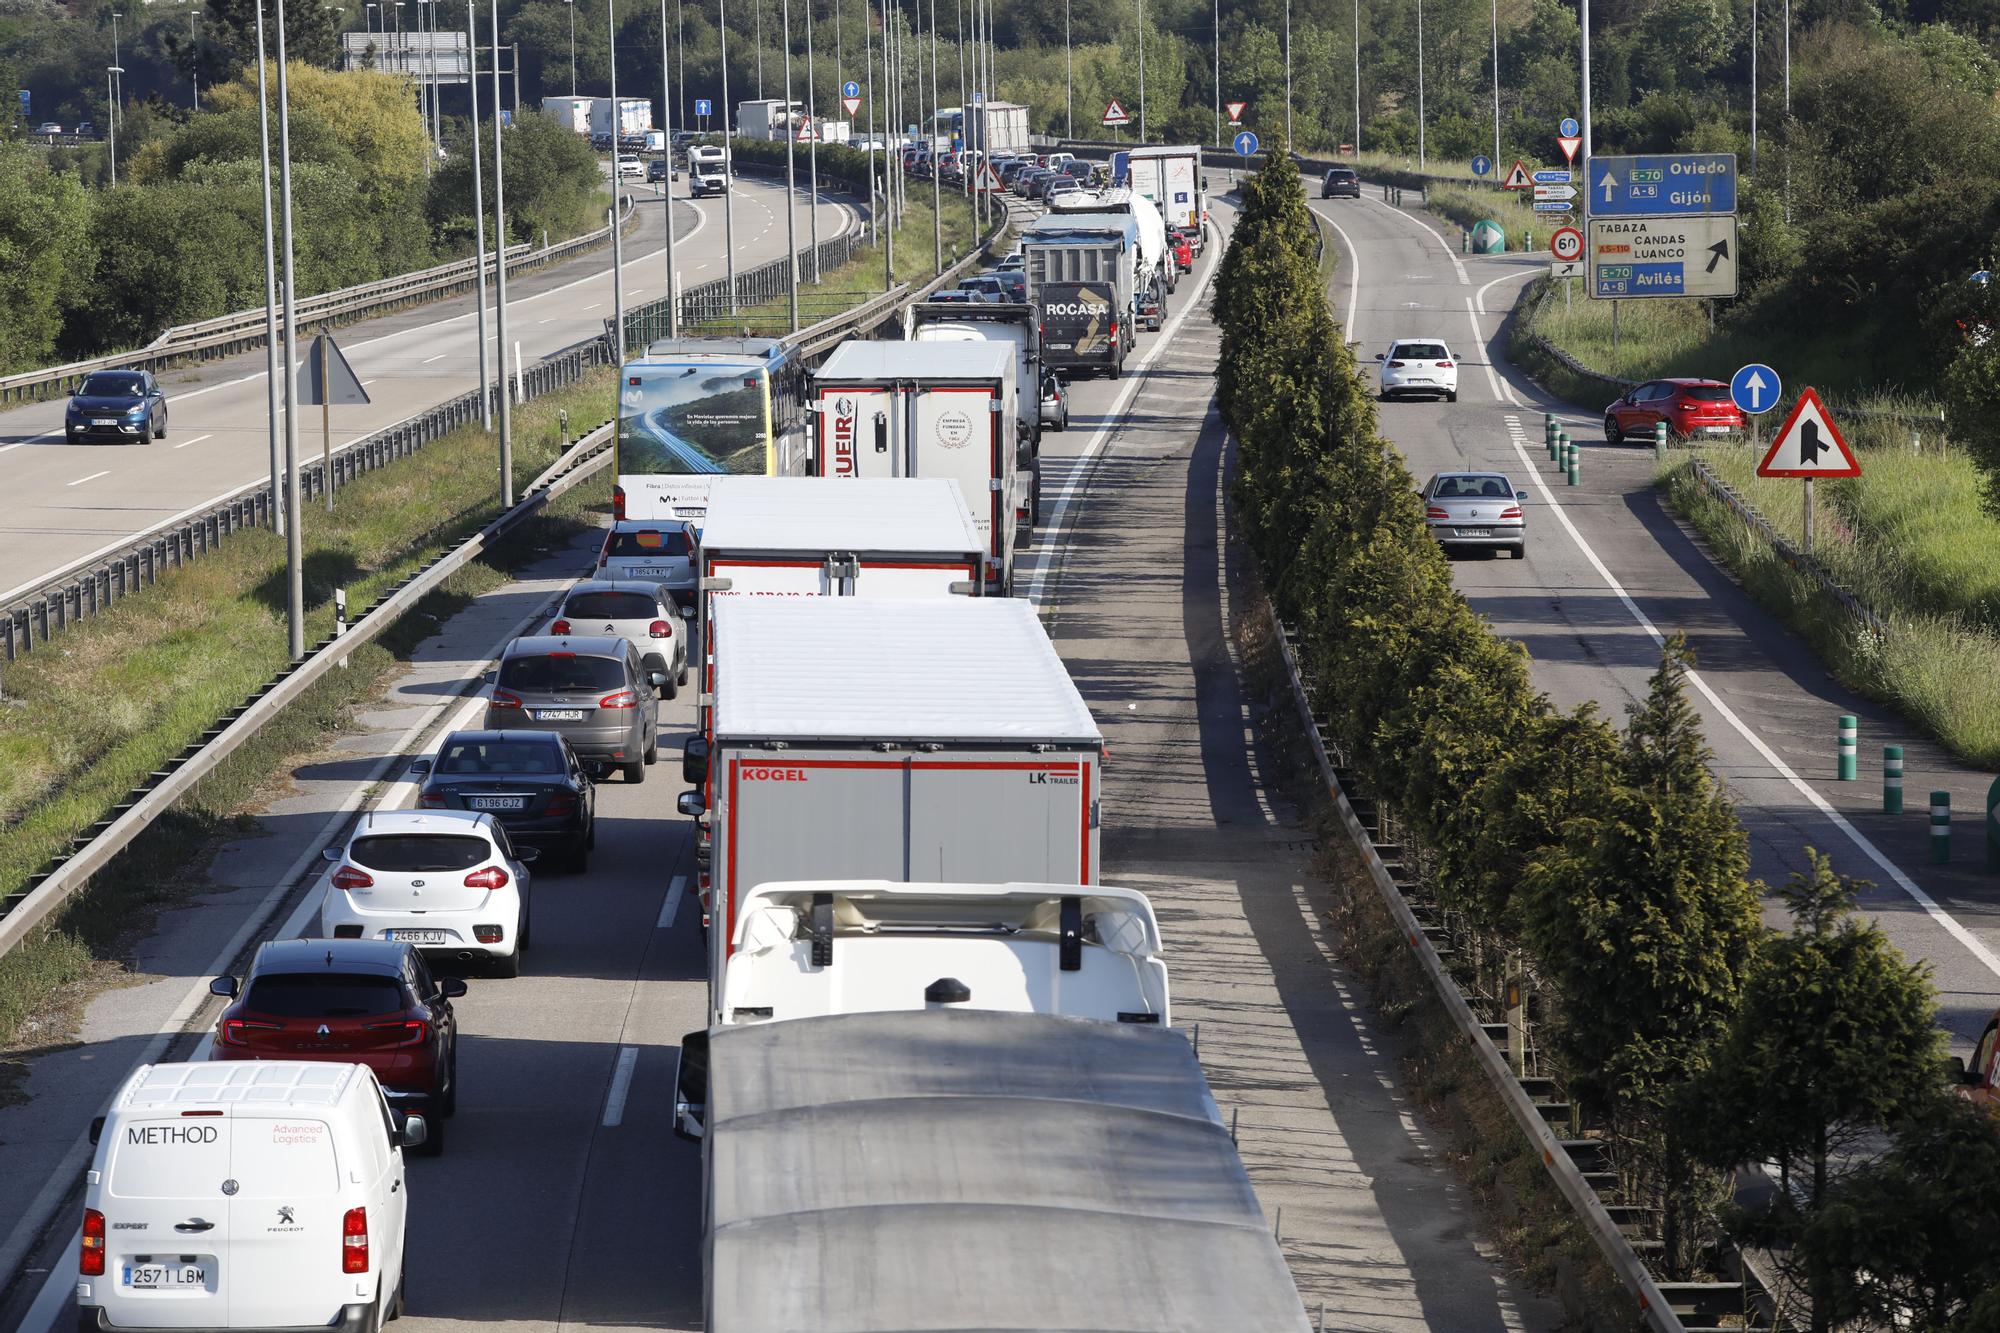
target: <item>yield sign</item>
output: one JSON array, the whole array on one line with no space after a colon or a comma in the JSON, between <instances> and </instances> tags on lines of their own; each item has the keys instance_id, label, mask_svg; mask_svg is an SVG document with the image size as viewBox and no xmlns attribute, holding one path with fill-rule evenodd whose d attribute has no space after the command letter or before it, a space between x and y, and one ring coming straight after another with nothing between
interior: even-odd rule
<instances>
[{"instance_id":1,"label":"yield sign","mask_svg":"<svg viewBox=\"0 0 2000 1333\"><path fill-rule=\"evenodd\" d=\"M1564 154L1566 162L1573 163L1580 148L1582 140L1580 135L1563 135L1558 137L1558 143Z\"/></svg>"},{"instance_id":2,"label":"yield sign","mask_svg":"<svg viewBox=\"0 0 2000 1333\"><path fill-rule=\"evenodd\" d=\"M1240 125L1242 114L1247 106L1247 102L1241 101L1230 101L1225 104L1229 117L1229 122L1232 126Z\"/></svg>"},{"instance_id":3,"label":"yield sign","mask_svg":"<svg viewBox=\"0 0 2000 1333\"><path fill-rule=\"evenodd\" d=\"M1861 475L1860 465L1838 431L1815 390L1809 387L1804 390L1757 470L1759 477L1853 477Z\"/></svg>"},{"instance_id":4,"label":"yield sign","mask_svg":"<svg viewBox=\"0 0 2000 1333\"><path fill-rule=\"evenodd\" d=\"M862 99L858 96L843 96L842 101L848 115L852 117L857 115Z\"/></svg>"},{"instance_id":5,"label":"yield sign","mask_svg":"<svg viewBox=\"0 0 2000 1333\"><path fill-rule=\"evenodd\" d=\"M1129 115L1118 101L1114 99L1110 102L1105 111L1101 122L1107 126L1127 125L1130 121Z\"/></svg>"},{"instance_id":6,"label":"yield sign","mask_svg":"<svg viewBox=\"0 0 2000 1333\"><path fill-rule=\"evenodd\" d=\"M1524 190L1532 188L1533 182L1523 161L1518 159L1501 183L1501 188L1512 190Z\"/></svg>"}]
</instances>

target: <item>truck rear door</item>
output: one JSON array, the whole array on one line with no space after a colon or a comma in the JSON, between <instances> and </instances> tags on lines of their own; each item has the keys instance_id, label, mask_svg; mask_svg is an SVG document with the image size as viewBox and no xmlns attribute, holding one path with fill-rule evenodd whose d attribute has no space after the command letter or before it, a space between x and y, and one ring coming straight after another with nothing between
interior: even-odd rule
<instances>
[{"instance_id":1,"label":"truck rear door","mask_svg":"<svg viewBox=\"0 0 2000 1333\"><path fill-rule=\"evenodd\" d=\"M1179 157L1163 161L1162 197L1157 201L1167 226L1190 228L1199 227L1198 165L1193 157Z\"/></svg>"},{"instance_id":2,"label":"truck rear door","mask_svg":"<svg viewBox=\"0 0 2000 1333\"><path fill-rule=\"evenodd\" d=\"M912 882L969 882L1096 883L1096 776L1093 758L1075 753L1042 755L995 752L916 757L909 764L908 880Z\"/></svg>"},{"instance_id":3,"label":"truck rear door","mask_svg":"<svg viewBox=\"0 0 2000 1333\"><path fill-rule=\"evenodd\" d=\"M990 386L939 386L923 388L913 397L908 439L909 457L905 475L928 478L948 477L957 481L983 543L998 569L1005 565L1008 526L1006 483L1010 475L1007 464L1012 457L1014 422L1002 420L997 389Z\"/></svg>"},{"instance_id":4,"label":"truck rear door","mask_svg":"<svg viewBox=\"0 0 2000 1333\"><path fill-rule=\"evenodd\" d=\"M885 386L824 388L819 392L821 410L814 414L816 435L814 454L815 475L841 478L902 476L895 441L895 394Z\"/></svg>"}]
</instances>

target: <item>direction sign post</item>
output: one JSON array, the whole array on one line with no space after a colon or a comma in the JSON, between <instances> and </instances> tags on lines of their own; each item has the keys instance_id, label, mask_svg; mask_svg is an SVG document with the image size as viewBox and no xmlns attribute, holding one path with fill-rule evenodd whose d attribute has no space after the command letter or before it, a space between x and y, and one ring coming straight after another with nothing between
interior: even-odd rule
<instances>
[{"instance_id":1,"label":"direction sign post","mask_svg":"<svg viewBox=\"0 0 2000 1333\"><path fill-rule=\"evenodd\" d=\"M1254 132L1244 130L1235 135L1232 144L1234 149L1240 157L1245 159L1257 153L1259 146L1259 139Z\"/></svg>"},{"instance_id":2,"label":"direction sign post","mask_svg":"<svg viewBox=\"0 0 2000 1333\"><path fill-rule=\"evenodd\" d=\"M1861 467L1814 389L1806 387L1756 470L1762 477L1798 477L1804 480L1803 544L1806 554L1811 555L1814 539L1814 502L1812 484L1817 477L1860 477ZM1744 367L1753 374L1763 367Z\"/></svg>"},{"instance_id":3,"label":"direction sign post","mask_svg":"<svg viewBox=\"0 0 2000 1333\"><path fill-rule=\"evenodd\" d=\"M1477 155L1471 160L1470 167L1475 176L1483 178L1493 169L1493 161L1484 155Z\"/></svg>"},{"instance_id":4,"label":"direction sign post","mask_svg":"<svg viewBox=\"0 0 2000 1333\"><path fill-rule=\"evenodd\" d=\"M1588 222L1586 253L1590 268L1590 295L1597 299L1680 297L1734 297L1738 290L1737 219L1733 216L1655 219L1599 217L1594 208Z\"/></svg>"},{"instance_id":5,"label":"direction sign post","mask_svg":"<svg viewBox=\"0 0 2000 1333\"><path fill-rule=\"evenodd\" d=\"M1740 368L1731 379L1730 388L1732 400L1739 410L1754 416L1770 410L1775 405L1782 393L1780 376L1769 366L1761 363L1751 363Z\"/></svg>"},{"instance_id":6,"label":"direction sign post","mask_svg":"<svg viewBox=\"0 0 2000 1333\"><path fill-rule=\"evenodd\" d=\"M1729 153L1698 154L1598 157L1588 159L1585 179L1592 217L1695 217L1736 213L1737 209L1736 155Z\"/></svg>"}]
</instances>

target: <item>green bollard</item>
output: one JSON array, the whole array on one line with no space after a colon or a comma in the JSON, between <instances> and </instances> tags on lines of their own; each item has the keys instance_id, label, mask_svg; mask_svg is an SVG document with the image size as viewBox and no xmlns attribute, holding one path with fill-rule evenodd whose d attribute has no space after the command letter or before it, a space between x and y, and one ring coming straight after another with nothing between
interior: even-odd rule
<instances>
[{"instance_id":1,"label":"green bollard","mask_svg":"<svg viewBox=\"0 0 2000 1333\"><path fill-rule=\"evenodd\" d=\"M1471 242L1469 229L1462 229L1461 238L1461 252L1464 254L1471 254Z\"/></svg>"},{"instance_id":2,"label":"green bollard","mask_svg":"<svg viewBox=\"0 0 2000 1333\"><path fill-rule=\"evenodd\" d=\"M1900 815L1903 811L1903 779L1904 755L1902 746L1888 745L1883 748L1883 810L1885 814Z\"/></svg>"},{"instance_id":3,"label":"green bollard","mask_svg":"<svg viewBox=\"0 0 2000 1333\"><path fill-rule=\"evenodd\" d=\"M1569 446L1567 431L1559 424L1556 429L1553 459L1556 463L1559 471L1566 469L1567 465L1567 454Z\"/></svg>"},{"instance_id":4,"label":"green bollard","mask_svg":"<svg viewBox=\"0 0 2000 1333\"><path fill-rule=\"evenodd\" d=\"M1545 446L1551 460L1555 455L1556 421L1553 413L1545 413Z\"/></svg>"},{"instance_id":5,"label":"green bollard","mask_svg":"<svg viewBox=\"0 0 2000 1333\"><path fill-rule=\"evenodd\" d=\"M1840 715L1838 727L1838 781L1854 781L1858 772L1858 718L1854 715Z\"/></svg>"},{"instance_id":6,"label":"green bollard","mask_svg":"<svg viewBox=\"0 0 2000 1333\"><path fill-rule=\"evenodd\" d=\"M1950 797L1949 791L1932 791L1931 796L1930 831L1931 861L1936 864L1948 864L1951 858L1950 845L1951 828Z\"/></svg>"},{"instance_id":7,"label":"green bollard","mask_svg":"<svg viewBox=\"0 0 2000 1333\"><path fill-rule=\"evenodd\" d=\"M1575 441L1570 441L1567 462L1567 485L1572 486L1580 485L1580 450Z\"/></svg>"},{"instance_id":8,"label":"green bollard","mask_svg":"<svg viewBox=\"0 0 2000 1333\"><path fill-rule=\"evenodd\" d=\"M1664 421L1655 422L1654 433L1654 443L1656 460L1665 460L1667 447L1667 428Z\"/></svg>"}]
</instances>

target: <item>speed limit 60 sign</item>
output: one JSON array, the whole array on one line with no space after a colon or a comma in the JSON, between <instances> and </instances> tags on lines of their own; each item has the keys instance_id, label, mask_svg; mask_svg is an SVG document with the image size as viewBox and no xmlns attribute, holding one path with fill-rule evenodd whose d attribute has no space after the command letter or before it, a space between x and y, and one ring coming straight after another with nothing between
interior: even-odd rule
<instances>
[{"instance_id":1,"label":"speed limit 60 sign","mask_svg":"<svg viewBox=\"0 0 2000 1333\"><path fill-rule=\"evenodd\" d=\"M1560 227L1551 235L1550 250L1556 260L1566 262L1575 261L1581 257L1584 249L1584 238L1580 231L1573 227Z\"/></svg>"}]
</instances>

